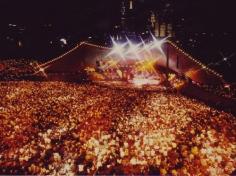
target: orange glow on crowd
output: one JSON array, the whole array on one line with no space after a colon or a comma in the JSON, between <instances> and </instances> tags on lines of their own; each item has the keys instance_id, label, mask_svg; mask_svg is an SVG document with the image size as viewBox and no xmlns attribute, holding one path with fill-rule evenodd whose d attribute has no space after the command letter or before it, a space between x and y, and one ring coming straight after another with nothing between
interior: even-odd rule
<instances>
[{"instance_id":1,"label":"orange glow on crowd","mask_svg":"<svg viewBox=\"0 0 236 176\"><path fill-rule=\"evenodd\" d=\"M68 174L72 175L85 174L126 174L197 175L228 175L235 171L236 165L235 161L236 147L235 139L236 133L236 124L235 117L231 114L216 110L200 102L169 91L150 91L121 88L107 87L91 84L74 84L58 82L34 82L16 81L14 82L0 82L0 96L1 100L0 105L0 174L34 174L41 175Z\"/></svg>"}]
</instances>

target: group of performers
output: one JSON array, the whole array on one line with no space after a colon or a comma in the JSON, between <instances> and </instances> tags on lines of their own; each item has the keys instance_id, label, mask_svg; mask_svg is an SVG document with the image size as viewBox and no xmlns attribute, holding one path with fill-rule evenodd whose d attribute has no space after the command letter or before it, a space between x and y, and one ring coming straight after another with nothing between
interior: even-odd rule
<instances>
[{"instance_id":1,"label":"group of performers","mask_svg":"<svg viewBox=\"0 0 236 176\"><path fill-rule=\"evenodd\" d=\"M149 78L157 80L161 81L160 82L164 80L164 75L159 74L155 71L151 71L147 69L142 69L142 70L138 68L137 63L136 61L131 61L127 62L127 61L123 63L122 61L118 62L113 60L96 60L96 67L95 69L97 73L102 74L105 80L120 81L125 81L129 82L138 77L141 79Z\"/></svg>"}]
</instances>

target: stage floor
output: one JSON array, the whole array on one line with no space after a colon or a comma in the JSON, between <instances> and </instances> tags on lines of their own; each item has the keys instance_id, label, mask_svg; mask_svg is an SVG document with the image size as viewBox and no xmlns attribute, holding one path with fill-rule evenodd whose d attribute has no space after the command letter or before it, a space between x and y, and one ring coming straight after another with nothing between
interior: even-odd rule
<instances>
[{"instance_id":1,"label":"stage floor","mask_svg":"<svg viewBox=\"0 0 236 176\"><path fill-rule=\"evenodd\" d=\"M173 90L170 86L168 87L165 85L161 83L151 83L153 82L147 83L145 85L145 81L144 83L138 83L125 81L121 81L109 80L110 81L105 80L103 81L91 81L94 83L98 85L105 86L107 86L111 88L129 89L145 90L148 91L162 91Z\"/></svg>"}]
</instances>

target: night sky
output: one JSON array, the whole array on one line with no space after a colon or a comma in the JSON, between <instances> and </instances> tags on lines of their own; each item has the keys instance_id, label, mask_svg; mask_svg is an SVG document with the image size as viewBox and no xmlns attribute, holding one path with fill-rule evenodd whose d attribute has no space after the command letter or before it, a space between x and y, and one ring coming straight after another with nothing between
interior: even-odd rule
<instances>
[{"instance_id":1,"label":"night sky","mask_svg":"<svg viewBox=\"0 0 236 176\"><path fill-rule=\"evenodd\" d=\"M0 55L1 58L14 58L25 57L23 58L49 59L58 55L68 50L80 41L85 39L89 36L94 35L102 36L110 31L116 25L120 23L120 12L121 0L102 0L50 1L39 1L33 0L29 1L19 0L0 0L0 46L1 44ZM228 57L236 53L234 41L236 35L235 14L234 0L140 0L136 0L139 10L138 16L141 20L151 10L156 10L163 16L165 16L175 24L180 26L176 32L176 38L180 40L180 45L196 57L203 58L202 62L207 63L222 61L223 56ZM224 72L227 77L234 75L235 61L235 56L231 57L228 63L223 63L223 65L214 67L220 72ZM68 41L68 45L61 48L57 41L61 38L66 38ZM191 47L191 43L188 42L189 38L194 38L197 42L196 47ZM24 46L19 48L16 43L20 40ZM9 26L9 24L17 25L17 30L22 30L20 33L16 31L15 27ZM196 36L196 33L200 34L207 33L203 36Z\"/></svg>"},{"instance_id":2,"label":"night sky","mask_svg":"<svg viewBox=\"0 0 236 176\"><path fill-rule=\"evenodd\" d=\"M72 32L79 29L80 27L88 29L92 31L95 29L106 30L113 24L114 20L119 19L121 0L96 0L56 1L45 1L5 0L0 0L0 12L1 28L4 24L13 23L22 24L28 26L37 26L46 23L53 23L59 27L62 32ZM233 0L190 0L136 0L144 9L147 8L160 9L170 2L174 10L174 14L173 18L183 16L190 19L188 25L193 25L192 27L197 28L194 30L210 30L219 31L224 30L233 32L235 29L233 18L235 15L235 8Z\"/></svg>"}]
</instances>

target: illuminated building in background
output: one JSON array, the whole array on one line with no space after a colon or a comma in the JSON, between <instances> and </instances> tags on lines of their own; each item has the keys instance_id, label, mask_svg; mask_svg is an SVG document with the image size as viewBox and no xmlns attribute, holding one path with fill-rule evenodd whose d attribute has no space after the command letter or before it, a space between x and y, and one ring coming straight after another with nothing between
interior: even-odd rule
<instances>
[{"instance_id":1,"label":"illuminated building in background","mask_svg":"<svg viewBox=\"0 0 236 176\"><path fill-rule=\"evenodd\" d=\"M166 37L167 36L166 33L166 24L164 23L160 25L160 36L158 37Z\"/></svg>"},{"instance_id":2,"label":"illuminated building in background","mask_svg":"<svg viewBox=\"0 0 236 176\"><path fill-rule=\"evenodd\" d=\"M167 34L169 37L173 37L174 36L173 25L169 23L168 25L167 23Z\"/></svg>"},{"instance_id":3,"label":"illuminated building in background","mask_svg":"<svg viewBox=\"0 0 236 176\"><path fill-rule=\"evenodd\" d=\"M120 21L114 25L113 31L112 31L108 37L108 41L111 37L115 39L113 40L121 41L125 41L127 37L133 40L139 40L141 35L144 38L150 36L150 31L156 38L174 37L174 33L173 30L174 28L171 22L171 11L168 9L163 8L163 10L160 8L159 10L155 9L146 9L142 7L142 2L137 0L123 0L121 1L120 12Z\"/></svg>"},{"instance_id":4,"label":"illuminated building in background","mask_svg":"<svg viewBox=\"0 0 236 176\"><path fill-rule=\"evenodd\" d=\"M122 28L124 28L126 23L126 8L125 3L126 2L122 1L121 14L121 24Z\"/></svg>"},{"instance_id":5,"label":"illuminated building in background","mask_svg":"<svg viewBox=\"0 0 236 176\"><path fill-rule=\"evenodd\" d=\"M121 10L121 27L122 31L133 31L135 27L134 25L135 15L134 10L135 12L134 0L124 0L122 1Z\"/></svg>"},{"instance_id":6,"label":"illuminated building in background","mask_svg":"<svg viewBox=\"0 0 236 176\"><path fill-rule=\"evenodd\" d=\"M155 14L152 10L150 19L151 25L151 29L153 33L156 37L159 37L160 35L160 29L158 17L159 16L155 15Z\"/></svg>"},{"instance_id":7,"label":"illuminated building in background","mask_svg":"<svg viewBox=\"0 0 236 176\"><path fill-rule=\"evenodd\" d=\"M130 0L129 3L129 9L132 10L133 8L133 0Z\"/></svg>"},{"instance_id":8,"label":"illuminated building in background","mask_svg":"<svg viewBox=\"0 0 236 176\"><path fill-rule=\"evenodd\" d=\"M150 18L151 23L151 27L154 29L155 29L156 21L157 23L156 17L154 13L155 12L151 12L151 20Z\"/></svg>"},{"instance_id":9,"label":"illuminated building in background","mask_svg":"<svg viewBox=\"0 0 236 176\"><path fill-rule=\"evenodd\" d=\"M161 20L159 19L157 14L156 14L152 11L151 10L150 20L149 18L150 23L150 27L149 27L152 32L155 36L156 37L158 37L163 38L168 36L170 37L174 37L173 25L170 23L166 23L163 19L161 24Z\"/></svg>"}]
</instances>

